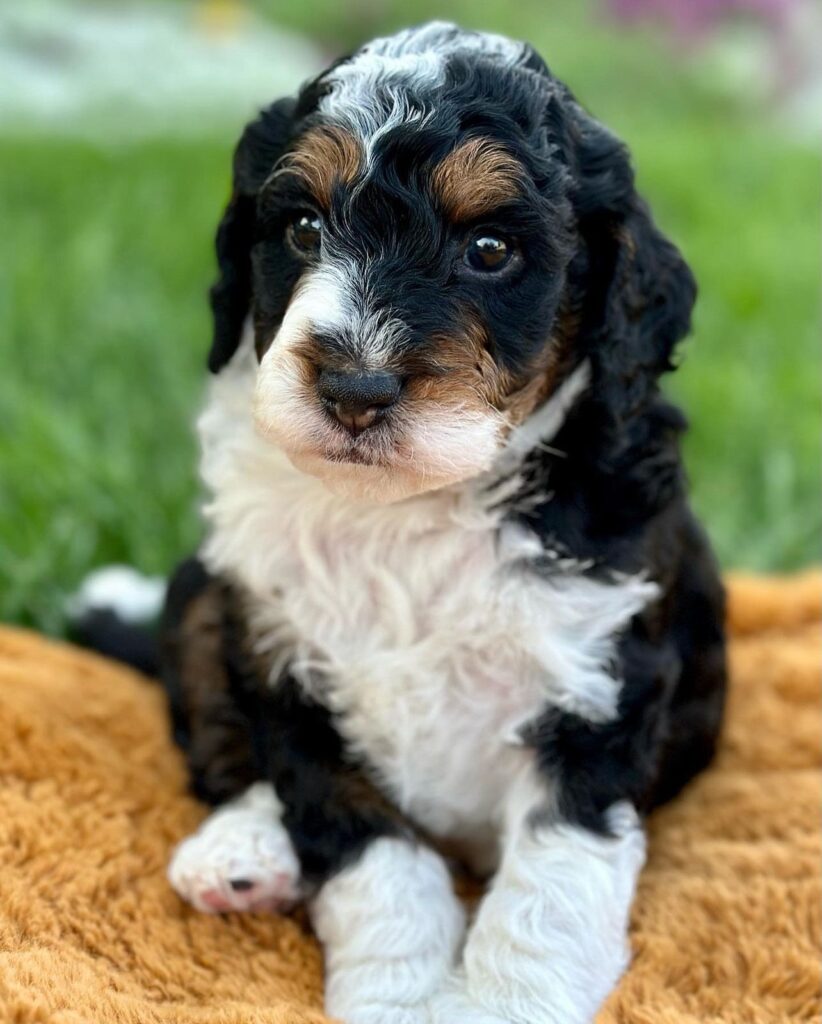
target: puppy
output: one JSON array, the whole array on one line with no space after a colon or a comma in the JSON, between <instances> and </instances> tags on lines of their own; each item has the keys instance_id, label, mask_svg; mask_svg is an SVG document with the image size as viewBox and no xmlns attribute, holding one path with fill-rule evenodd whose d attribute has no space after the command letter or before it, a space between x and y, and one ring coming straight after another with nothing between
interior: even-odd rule
<instances>
[{"instance_id":1,"label":"puppy","mask_svg":"<svg viewBox=\"0 0 822 1024\"><path fill-rule=\"evenodd\" d=\"M725 683L722 589L709 547L687 504L679 444L685 418L659 393L658 382L689 326L696 285L678 250L659 232L637 191L625 146L583 110L530 46L436 22L373 42L266 110L245 130L235 154L233 193L218 231L211 386L199 423L208 533L197 557L183 564L170 584L163 631L163 673L197 793L218 809L175 853L169 877L181 895L203 910L278 909L304 898L326 956L326 1010L349 1024L582 1024L591 1018L628 964L627 924L645 850L642 817L709 763L720 727ZM470 927L453 890L444 849L489 880Z\"/></svg>"}]
</instances>

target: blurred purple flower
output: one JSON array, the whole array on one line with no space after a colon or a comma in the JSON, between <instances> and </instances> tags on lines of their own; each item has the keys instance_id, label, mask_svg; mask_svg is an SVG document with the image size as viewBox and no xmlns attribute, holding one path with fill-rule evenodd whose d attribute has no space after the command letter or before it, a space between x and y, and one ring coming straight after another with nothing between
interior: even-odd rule
<instances>
[{"instance_id":1,"label":"blurred purple flower","mask_svg":"<svg viewBox=\"0 0 822 1024\"><path fill-rule=\"evenodd\" d=\"M703 35L712 29L716 24L733 16L748 16L760 19L776 27L781 25L802 0L605 0L606 5L613 16L622 21L633 22L644 20L655 20L667 23L677 35L691 37Z\"/></svg>"}]
</instances>

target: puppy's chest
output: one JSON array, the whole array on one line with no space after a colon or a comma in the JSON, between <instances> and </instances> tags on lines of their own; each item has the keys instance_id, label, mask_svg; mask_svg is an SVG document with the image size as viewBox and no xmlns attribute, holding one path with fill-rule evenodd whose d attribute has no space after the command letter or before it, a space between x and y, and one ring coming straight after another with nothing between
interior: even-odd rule
<instances>
[{"instance_id":1,"label":"puppy's chest","mask_svg":"<svg viewBox=\"0 0 822 1024\"><path fill-rule=\"evenodd\" d=\"M210 571L239 582L247 593L250 623L259 654L269 660L272 678L287 667L309 691L336 713L338 726L349 746L363 757L384 789L419 823L442 835L479 840L494 828L512 779L533 754L519 743L520 727L551 705L596 722L616 715L621 682L616 671L616 637L656 591L655 585L640 577L592 578L580 564L557 564L536 536L507 522L500 510L500 475L388 505L359 505L331 494L320 482L295 470L284 455L255 435L249 414L253 367L251 360L234 375L221 374L199 426L203 445L202 474L211 496L203 511L211 528L201 553Z\"/></svg>"},{"instance_id":2,"label":"puppy's chest","mask_svg":"<svg viewBox=\"0 0 822 1024\"><path fill-rule=\"evenodd\" d=\"M522 618L518 616L490 533L461 535L458 530L434 530L412 538L403 537L379 546L343 537L318 565L312 561L295 567L294 583L283 596L283 609L296 630L296 670L338 716L339 726L351 747L364 757L401 807L431 830L444 833L458 832L492 818L509 777L526 755L515 743L516 726L540 711L546 697Z\"/></svg>"},{"instance_id":3,"label":"puppy's chest","mask_svg":"<svg viewBox=\"0 0 822 1024\"><path fill-rule=\"evenodd\" d=\"M518 741L519 728L551 704L605 718L615 707L618 684L605 669L614 612L597 629L588 618L595 609L592 593L609 589L573 573L557 579L541 576L526 565L541 549L535 540L490 527L468 528L447 516L427 515L423 505L416 520L402 521L392 509L386 515L331 521L290 519L292 526L265 540L267 564L276 569L277 586L259 600L254 626L262 645L289 652L290 667L304 685L336 714L339 727L350 747L366 760L385 789L407 813L435 834L469 836L494 824L513 777L531 755Z\"/></svg>"},{"instance_id":4,"label":"puppy's chest","mask_svg":"<svg viewBox=\"0 0 822 1024\"><path fill-rule=\"evenodd\" d=\"M248 594L250 621L261 655L269 659L273 676L286 667L338 716L339 729L398 803L432 831L465 836L492 826L511 779L531 754L517 743L519 727L551 705L598 722L614 717L621 683L614 673L616 636L657 589L641 577L595 581L579 564L556 565L546 573L549 553L536 536L503 521L498 493L479 480L390 505L359 505L332 495L320 482L295 470L284 455L256 436L249 415L253 359L231 374L221 374L199 425L203 446L202 475L211 496L203 511L211 528L201 553L211 572L237 580Z\"/></svg>"}]
</instances>

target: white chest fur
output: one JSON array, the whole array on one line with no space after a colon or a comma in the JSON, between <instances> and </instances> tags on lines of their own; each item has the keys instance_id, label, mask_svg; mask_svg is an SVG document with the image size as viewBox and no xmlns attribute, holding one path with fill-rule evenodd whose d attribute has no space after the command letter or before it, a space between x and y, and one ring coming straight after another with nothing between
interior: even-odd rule
<instances>
[{"instance_id":1,"label":"white chest fur","mask_svg":"<svg viewBox=\"0 0 822 1024\"><path fill-rule=\"evenodd\" d=\"M511 780L530 754L517 744L517 727L551 704L603 721L615 713L620 683L607 672L616 634L655 592L654 584L634 577L603 584L570 569L544 578L527 566L544 552L536 537L503 523L483 504L478 486L429 494L389 506L358 506L332 495L317 481L295 470L281 452L255 435L249 414L253 367L240 360L216 378L199 426L203 449L202 474L212 497L205 510L211 530L203 553L211 569L237 578L253 593L258 610L254 624L261 646L286 657L298 678L339 715L340 727L351 746L365 756L395 800L418 822L437 834L469 838L495 825Z\"/></svg>"}]
</instances>

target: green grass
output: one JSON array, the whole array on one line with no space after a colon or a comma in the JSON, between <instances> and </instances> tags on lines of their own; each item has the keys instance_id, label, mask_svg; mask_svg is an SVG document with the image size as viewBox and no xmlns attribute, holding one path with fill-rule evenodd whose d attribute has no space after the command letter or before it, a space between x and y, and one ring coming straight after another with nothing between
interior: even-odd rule
<instances>
[{"instance_id":1,"label":"green grass","mask_svg":"<svg viewBox=\"0 0 822 1024\"><path fill-rule=\"evenodd\" d=\"M105 152L88 142L0 137L0 588L0 618L60 631L64 597L91 566L116 559L159 573L197 542L195 459L190 422L200 394L209 329L204 293L212 274L211 237L228 188L230 133L218 141L150 142ZM631 144L643 187L664 229L677 240L696 270L701 289L693 338L669 387L693 419L686 452L698 511L706 520L725 566L786 570L817 559L820 522L819 436L822 418L818 381L820 161L817 154L776 134L771 116L718 101L692 71L678 66L647 39L617 37L612 29L590 27L580 7L511 6L495 0L483 8L482 24L532 39L583 100ZM270 0L280 20L348 46L361 36L437 13L427 0L381 8L314 0L309 10L292 0ZM475 25L477 6L452 3L448 14Z\"/></svg>"}]
</instances>

